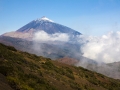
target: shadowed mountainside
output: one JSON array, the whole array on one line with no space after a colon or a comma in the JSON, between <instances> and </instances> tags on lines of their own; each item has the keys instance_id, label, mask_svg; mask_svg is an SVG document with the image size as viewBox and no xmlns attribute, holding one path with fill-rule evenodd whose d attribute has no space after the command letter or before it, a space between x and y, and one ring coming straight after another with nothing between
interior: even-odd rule
<instances>
[{"instance_id":1,"label":"shadowed mountainside","mask_svg":"<svg viewBox=\"0 0 120 90\"><path fill-rule=\"evenodd\" d=\"M0 38L0 42L6 45L14 46L16 49L27 52L32 53L30 54L35 54L39 56L42 55L40 56L44 56L55 60L56 59L62 58L66 56L69 57L79 59L80 54L81 53L79 49L80 48L79 45L65 42L66 43L60 42L56 42L48 43L50 42L46 43L39 42L29 41L24 39L9 37L5 36L1 36ZM77 52L79 55L75 55L77 54L73 52ZM55 43L57 44L54 44Z\"/></svg>"}]
</instances>

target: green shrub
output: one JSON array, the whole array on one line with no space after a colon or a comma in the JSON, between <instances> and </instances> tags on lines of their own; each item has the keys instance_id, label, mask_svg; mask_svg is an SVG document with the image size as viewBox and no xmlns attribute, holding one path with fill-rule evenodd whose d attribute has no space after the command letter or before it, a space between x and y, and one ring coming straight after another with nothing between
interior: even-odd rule
<instances>
[{"instance_id":1,"label":"green shrub","mask_svg":"<svg viewBox=\"0 0 120 90\"><path fill-rule=\"evenodd\" d=\"M0 73L1 73L6 76L12 72L13 70L13 68L8 66L0 66Z\"/></svg>"},{"instance_id":2,"label":"green shrub","mask_svg":"<svg viewBox=\"0 0 120 90\"><path fill-rule=\"evenodd\" d=\"M14 47L10 46L6 47L10 50L15 51L17 51Z\"/></svg>"}]
</instances>

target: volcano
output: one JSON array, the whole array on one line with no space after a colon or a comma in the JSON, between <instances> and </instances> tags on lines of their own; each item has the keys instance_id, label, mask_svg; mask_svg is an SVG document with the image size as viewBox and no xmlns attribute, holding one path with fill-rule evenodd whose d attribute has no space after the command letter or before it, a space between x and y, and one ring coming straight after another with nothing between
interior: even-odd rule
<instances>
[{"instance_id":1,"label":"volcano","mask_svg":"<svg viewBox=\"0 0 120 90\"><path fill-rule=\"evenodd\" d=\"M70 28L60 24L56 23L52 20L51 20L44 16L45 17L43 17L39 19L34 20L22 27L14 32L9 32L2 35L5 36L6 36L18 38L27 39L31 40L32 37L33 39L34 33L41 31L43 31L47 33L48 34L62 33L67 34L71 36L74 36L81 35L81 33Z\"/></svg>"},{"instance_id":2,"label":"volcano","mask_svg":"<svg viewBox=\"0 0 120 90\"><path fill-rule=\"evenodd\" d=\"M35 32L43 30L47 33L49 34L60 33L64 33L76 35L80 35L80 33L68 27L58 24L44 16L45 17L39 18L41 19L34 20L21 28L16 31L19 32L30 32L32 30Z\"/></svg>"}]
</instances>

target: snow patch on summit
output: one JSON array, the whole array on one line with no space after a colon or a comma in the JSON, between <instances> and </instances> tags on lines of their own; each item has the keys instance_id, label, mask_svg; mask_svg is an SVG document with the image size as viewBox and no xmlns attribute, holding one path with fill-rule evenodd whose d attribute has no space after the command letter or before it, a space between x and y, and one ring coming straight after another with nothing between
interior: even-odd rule
<instances>
[{"instance_id":1,"label":"snow patch on summit","mask_svg":"<svg viewBox=\"0 0 120 90\"><path fill-rule=\"evenodd\" d=\"M44 16L41 18L36 20L43 21L44 21L55 22L51 20Z\"/></svg>"}]
</instances>

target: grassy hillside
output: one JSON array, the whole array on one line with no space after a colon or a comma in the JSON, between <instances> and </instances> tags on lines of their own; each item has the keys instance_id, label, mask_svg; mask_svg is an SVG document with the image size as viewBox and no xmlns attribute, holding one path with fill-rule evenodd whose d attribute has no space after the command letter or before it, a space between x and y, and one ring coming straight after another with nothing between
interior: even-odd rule
<instances>
[{"instance_id":1,"label":"grassy hillside","mask_svg":"<svg viewBox=\"0 0 120 90\"><path fill-rule=\"evenodd\" d=\"M0 90L5 90L1 88L8 86L9 89L6 90L13 90L10 88L13 88L15 90L120 90L120 80L116 80L111 78L105 77L105 76L88 70L81 67L78 67L72 66L55 61L50 60L52 59L42 57L42 56L39 57L35 55L29 54L25 52L18 51L12 47L5 46L2 44L0 44L0 78L4 77L6 78L1 81L0 82ZM5 81L6 83L1 86L2 82L3 84Z\"/></svg>"}]
</instances>

